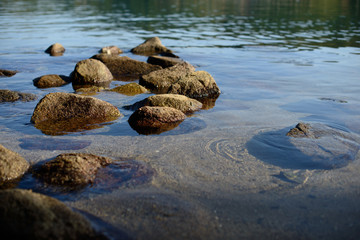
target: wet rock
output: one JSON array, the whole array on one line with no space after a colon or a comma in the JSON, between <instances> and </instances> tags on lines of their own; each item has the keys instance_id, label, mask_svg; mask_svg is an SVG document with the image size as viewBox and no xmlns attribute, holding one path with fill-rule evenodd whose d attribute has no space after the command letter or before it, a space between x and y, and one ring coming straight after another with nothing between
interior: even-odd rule
<instances>
[{"instance_id":1,"label":"wet rock","mask_svg":"<svg viewBox=\"0 0 360 240\"><path fill-rule=\"evenodd\" d=\"M130 58L126 56L120 56L104 54L97 54L91 58L99 60L105 64L109 69L113 75L115 79L125 81L129 81L139 79L139 77L145 74L149 74L149 73L163 68L159 67L161 66L154 65L144 62L135 60Z\"/></svg>"},{"instance_id":2,"label":"wet rock","mask_svg":"<svg viewBox=\"0 0 360 240\"><path fill-rule=\"evenodd\" d=\"M170 107L177 109L181 111L186 114L194 112L202 108L202 103L194 99L189 98L183 95L173 94L161 94L157 95L154 95L149 97L144 100L134 104L131 108L132 109L138 108L144 106Z\"/></svg>"},{"instance_id":3,"label":"wet rock","mask_svg":"<svg viewBox=\"0 0 360 240\"><path fill-rule=\"evenodd\" d=\"M24 102L32 101L36 99L36 95L27 93L23 93L15 91L8 90L4 90L0 89L0 102L14 102L20 100Z\"/></svg>"},{"instance_id":4,"label":"wet rock","mask_svg":"<svg viewBox=\"0 0 360 240\"><path fill-rule=\"evenodd\" d=\"M9 190L4 190L0 191L0 232L3 238L40 240L55 239L108 239L105 236L95 231L88 220L78 213L73 211L63 203L53 198L37 193L32 192L31 190L13 189Z\"/></svg>"},{"instance_id":5,"label":"wet rock","mask_svg":"<svg viewBox=\"0 0 360 240\"><path fill-rule=\"evenodd\" d=\"M6 148L0 144L0 186L7 182L8 181L14 180L19 178L27 171L29 167L29 163L22 157L17 153L10 150Z\"/></svg>"},{"instance_id":6,"label":"wet rock","mask_svg":"<svg viewBox=\"0 0 360 240\"><path fill-rule=\"evenodd\" d=\"M83 95L94 95L98 92L100 92L106 89L104 87L94 86L90 86L92 87L87 87L79 88L75 89L75 92Z\"/></svg>"},{"instance_id":7,"label":"wet rock","mask_svg":"<svg viewBox=\"0 0 360 240\"><path fill-rule=\"evenodd\" d=\"M128 121L131 127L141 134L149 134L160 133L164 131L167 131L174 128L186 118L185 114L179 110L169 107L154 107L144 106L135 111L130 117Z\"/></svg>"},{"instance_id":8,"label":"wet rock","mask_svg":"<svg viewBox=\"0 0 360 240\"><path fill-rule=\"evenodd\" d=\"M147 56L155 54L166 53L171 53L172 51L168 49L162 44L160 39L158 37L154 37L149 39L148 39L143 43L132 49L131 48L131 52L136 54L147 55Z\"/></svg>"},{"instance_id":9,"label":"wet rock","mask_svg":"<svg viewBox=\"0 0 360 240\"><path fill-rule=\"evenodd\" d=\"M139 94L146 93L148 92L148 90L142 86L136 83L130 83L120 86L116 87L110 90L111 91L117 92L125 95L132 96Z\"/></svg>"},{"instance_id":10,"label":"wet rock","mask_svg":"<svg viewBox=\"0 0 360 240\"><path fill-rule=\"evenodd\" d=\"M102 157L91 154L76 153L59 154L55 159L45 163L34 172L34 176L49 184L72 187L84 186L90 184L95 181L96 174L99 168L109 165L112 161L110 158Z\"/></svg>"},{"instance_id":11,"label":"wet rock","mask_svg":"<svg viewBox=\"0 0 360 240\"><path fill-rule=\"evenodd\" d=\"M108 47L103 47L100 51L100 53L104 53L110 55L117 55L123 53L123 51L119 48L116 46L106 46Z\"/></svg>"},{"instance_id":12,"label":"wet rock","mask_svg":"<svg viewBox=\"0 0 360 240\"><path fill-rule=\"evenodd\" d=\"M185 62L182 59L173 57L159 56L150 56L147 60L147 62L154 65L158 65L164 68L166 68L174 66L177 64Z\"/></svg>"},{"instance_id":13,"label":"wet rock","mask_svg":"<svg viewBox=\"0 0 360 240\"><path fill-rule=\"evenodd\" d=\"M51 74L49 75L45 75L40 77L33 80L34 86L38 87L39 88L44 88L59 87L67 84L70 82L70 78L62 75Z\"/></svg>"},{"instance_id":14,"label":"wet rock","mask_svg":"<svg viewBox=\"0 0 360 240\"><path fill-rule=\"evenodd\" d=\"M139 84L146 87L146 88L151 90L156 93L168 93L169 90L171 86L177 82L183 77L195 71L195 68L190 64L186 62L171 67L153 72L146 75L141 76L140 81L139 79Z\"/></svg>"},{"instance_id":15,"label":"wet rock","mask_svg":"<svg viewBox=\"0 0 360 240\"><path fill-rule=\"evenodd\" d=\"M300 123L298 123L295 127L290 130L286 135L292 137L304 137L315 138L314 133L312 131L310 124Z\"/></svg>"},{"instance_id":16,"label":"wet rock","mask_svg":"<svg viewBox=\"0 0 360 240\"><path fill-rule=\"evenodd\" d=\"M10 77L15 75L18 71L16 71L8 70L0 69L0 77Z\"/></svg>"},{"instance_id":17,"label":"wet rock","mask_svg":"<svg viewBox=\"0 0 360 240\"><path fill-rule=\"evenodd\" d=\"M60 43L56 43L48 47L45 51L47 53L51 55L52 56L62 56L65 51L65 49Z\"/></svg>"},{"instance_id":18,"label":"wet rock","mask_svg":"<svg viewBox=\"0 0 360 240\"><path fill-rule=\"evenodd\" d=\"M87 59L85 60L79 61L76 65L74 70L71 75L72 80L74 89L83 87L96 86L108 86L113 79L113 76L108 68L101 61L94 59Z\"/></svg>"},{"instance_id":19,"label":"wet rock","mask_svg":"<svg viewBox=\"0 0 360 240\"><path fill-rule=\"evenodd\" d=\"M52 133L55 135L64 132L71 132L79 130L83 130L92 129L92 126L102 123L112 121L113 121L122 115L116 107L109 103L89 96L84 96L68 93L50 93L40 100L35 109L31 118L31 122L35 124L35 127L45 132L43 133L49 132L48 134Z\"/></svg>"}]
</instances>

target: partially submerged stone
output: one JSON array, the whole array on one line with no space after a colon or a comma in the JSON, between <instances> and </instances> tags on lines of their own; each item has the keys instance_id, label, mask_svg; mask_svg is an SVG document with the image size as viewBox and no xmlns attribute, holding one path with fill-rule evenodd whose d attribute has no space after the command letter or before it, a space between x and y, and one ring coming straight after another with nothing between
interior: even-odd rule
<instances>
[{"instance_id":1,"label":"partially submerged stone","mask_svg":"<svg viewBox=\"0 0 360 240\"><path fill-rule=\"evenodd\" d=\"M90 184L94 182L97 172L100 167L104 167L110 164L112 161L110 158L98 156L92 154L78 153L69 153L65 154L60 154L54 159L44 164L36 170L35 170L34 174L36 177L49 184L57 185L61 186L74 187L84 186Z\"/></svg>"},{"instance_id":2,"label":"partially submerged stone","mask_svg":"<svg viewBox=\"0 0 360 240\"><path fill-rule=\"evenodd\" d=\"M159 67L161 66L154 65L144 62L132 59L126 56L122 56L103 54L98 54L92 57L92 58L100 61L105 64L113 75L115 79L119 80L128 81L139 79L139 77L145 74L148 74L152 72L163 68Z\"/></svg>"},{"instance_id":3,"label":"partially submerged stone","mask_svg":"<svg viewBox=\"0 0 360 240\"><path fill-rule=\"evenodd\" d=\"M100 51L100 53L102 53L110 55L117 55L123 53L123 51L119 48L116 46L106 46L108 47L103 47Z\"/></svg>"},{"instance_id":4,"label":"partially submerged stone","mask_svg":"<svg viewBox=\"0 0 360 240\"><path fill-rule=\"evenodd\" d=\"M74 70L71 75L73 85L74 89L83 87L87 87L95 85L96 86L108 86L113 79L113 76L107 66L100 61L95 59L87 59L85 60L79 61L76 65Z\"/></svg>"},{"instance_id":5,"label":"partially submerged stone","mask_svg":"<svg viewBox=\"0 0 360 240\"><path fill-rule=\"evenodd\" d=\"M160 39L158 37L154 37L149 39L148 39L143 43L132 49L131 48L131 52L136 54L147 55L147 56L155 54L166 53L171 53L172 51L168 49L162 44Z\"/></svg>"},{"instance_id":6,"label":"partially submerged stone","mask_svg":"<svg viewBox=\"0 0 360 240\"><path fill-rule=\"evenodd\" d=\"M32 101L36 99L36 95L28 93L23 93L15 91L7 90L0 89L0 103L3 102L14 102L20 100L24 102Z\"/></svg>"},{"instance_id":7,"label":"partially submerged stone","mask_svg":"<svg viewBox=\"0 0 360 240\"><path fill-rule=\"evenodd\" d=\"M98 92L100 92L106 89L103 87L95 86L91 86L89 87L84 87L75 89L75 92L78 93L79 93L83 95L94 95Z\"/></svg>"},{"instance_id":8,"label":"partially submerged stone","mask_svg":"<svg viewBox=\"0 0 360 240\"><path fill-rule=\"evenodd\" d=\"M37 128L46 132L52 133L55 135L58 133L78 131L76 129L83 130L92 129L92 126L111 121L113 121L122 115L116 107L109 103L89 96L85 96L69 93L58 93L50 93L40 100L35 109L31 118L31 122L34 123Z\"/></svg>"},{"instance_id":9,"label":"partially submerged stone","mask_svg":"<svg viewBox=\"0 0 360 240\"><path fill-rule=\"evenodd\" d=\"M0 69L0 77L10 77L15 75L18 71L8 70Z\"/></svg>"},{"instance_id":10,"label":"partially submerged stone","mask_svg":"<svg viewBox=\"0 0 360 240\"><path fill-rule=\"evenodd\" d=\"M78 213L73 211L63 203L56 199L37 193L32 192L31 190L15 189L9 190L0 190L0 231L2 238L17 239L35 239L39 240L56 239L97 239L97 240L108 238L96 231L88 220Z\"/></svg>"},{"instance_id":11,"label":"partially submerged stone","mask_svg":"<svg viewBox=\"0 0 360 240\"><path fill-rule=\"evenodd\" d=\"M69 77L63 76L64 75L48 74L50 75L45 75L40 77L33 80L34 86L38 87L39 88L44 88L59 87L68 84L70 81Z\"/></svg>"},{"instance_id":12,"label":"partially submerged stone","mask_svg":"<svg viewBox=\"0 0 360 240\"><path fill-rule=\"evenodd\" d=\"M47 53L51 55L52 56L62 56L65 51L65 49L60 43L56 43L48 47L45 51Z\"/></svg>"},{"instance_id":13,"label":"partially submerged stone","mask_svg":"<svg viewBox=\"0 0 360 240\"><path fill-rule=\"evenodd\" d=\"M139 94L147 93L148 91L146 88L136 83L127 83L129 84L122 85L114 88L109 91L111 91L119 93L130 96L133 96Z\"/></svg>"},{"instance_id":14,"label":"partially submerged stone","mask_svg":"<svg viewBox=\"0 0 360 240\"><path fill-rule=\"evenodd\" d=\"M286 135L292 137L306 137L313 138L315 137L313 132L312 131L310 124L300 123L298 123L295 127L290 130Z\"/></svg>"},{"instance_id":15,"label":"partially submerged stone","mask_svg":"<svg viewBox=\"0 0 360 240\"><path fill-rule=\"evenodd\" d=\"M154 65L158 65L164 68L166 68L174 66L177 64L185 62L182 59L174 57L160 56L149 56L147 60L147 62Z\"/></svg>"},{"instance_id":16,"label":"partially submerged stone","mask_svg":"<svg viewBox=\"0 0 360 240\"><path fill-rule=\"evenodd\" d=\"M8 181L14 180L20 178L28 169L30 165L29 164L24 158L17 153L10 150L6 148L2 145L0 143L0 186L7 182Z\"/></svg>"}]
</instances>

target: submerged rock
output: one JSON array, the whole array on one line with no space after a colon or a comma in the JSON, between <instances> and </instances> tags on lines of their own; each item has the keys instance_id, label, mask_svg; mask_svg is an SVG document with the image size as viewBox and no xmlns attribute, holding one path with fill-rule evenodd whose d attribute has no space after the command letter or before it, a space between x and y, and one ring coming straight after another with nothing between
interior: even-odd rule
<instances>
[{"instance_id":1,"label":"submerged rock","mask_svg":"<svg viewBox=\"0 0 360 240\"><path fill-rule=\"evenodd\" d=\"M103 47L100 51L100 53L104 53L110 55L117 55L123 53L123 51L119 48L116 46L106 46L108 47Z\"/></svg>"},{"instance_id":2,"label":"submerged rock","mask_svg":"<svg viewBox=\"0 0 360 240\"><path fill-rule=\"evenodd\" d=\"M10 77L15 75L18 71L16 71L8 70L0 69L0 77Z\"/></svg>"},{"instance_id":3,"label":"submerged rock","mask_svg":"<svg viewBox=\"0 0 360 240\"><path fill-rule=\"evenodd\" d=\"M310 124L300 123L298 123L295 127L290 130L286 135L292 137L304 137L315 138L315 137L312 131Z\"/></svg>"},{"instance_id":4,"label":"submerged rock","mask_svg":"<svg viewBox=\"0 0 360 240\"><path fill-rule=\"evenodd\" d=\"M54 159L42 165L39 169L35 170L34 174L36 177L49 184L64 186L74 187L83 186L94 182L96 175L96 173L100 167L108 166L112 161L110 158L102 157L91 154L77 153L68 153L66 154L60 154Z\"/></svg>"},{"instance_id":5,"label":"submerged rock","mask_svg":"<svg viewBox=\"0 0 360 240\"><path fill-rule=\"evenodd\" d=\"M22 157L17 153L10 150L6 148L0 144L0 186L8 181L14 180L19 178L27 171L29 167L29 163Z\"/></svg>"},{"instance_id":6,"label":"submerged rock","mask_svg":"<svg viewBox=\"0 0 360 240\"><path fill-rule=\"evenodd\" d=\"M56 43L48 47L45 51L47 53L51 55L52 56L62 56L65 51L65 49L60 43Z\"/></svg>"},{"instance_id":7,"label":"submerged rock","mask_svg":"<svg viewBox=\"0 0 360 240\"><path fill-rule=\"evenodd\" d=\"M132 53L144 55L150 55L164 53L171 53L172 51L168 49L162 44L160 39L158 37L154 37L149 39L148 39L143 43L132 49L131 50Z\"/></svg>"},{"instance_id":8,"label":"submerged rock","mask_svg":"<svg viewBox=\"0 0 360 240\"><path fill-rule=\"evenodd\" d=\"M49 75L45 75L40 77L33 80L34 86L38 87L39 88L44 88L59 87L67 84L70 82L70 78L62 75L51 74Z\"/></svg>"},{"instance_id":9,"label":"submerged rock","mask_svg":"<svg viewBox=\"0 0 360 240\"><path fill-rule=\"evenodd\" d=\"M36 95L28 93L23 93L15 91L7 90L0 89L0 103L3 102L14 102L20 100L25 102L32 101L36 99Z\"/></svg>"},{"instance_id":10,"label":"submerged rock","mask_svg":"<svg viewBox=\"0 0 360 240\"><path fill-rule=\"evenodd\" d=\"M111 121L113 121L122 115L116 107L109 103L89 96L84 96L68 93L62 93L50 93L40 100L35 109L31 118L31 122L34 123L37 128L46 132L55 134L69 131L68 132L87 129L93 125Z\"/></svg>"},{"instance_id":11,"label":"submerged rock","mask_svg":"<svg viewBox=\"0 0 360 240\"><path fill-rule=\"evenodd\" d=\"M174 66L177 64L185 62L182 59L174 57L160 56L150 56L147 60L148 63L161 66L161 67L166 68Z\"/></svg>"},{"instance_id":12,"label":"submerged rock","mask_svg":"<svg viewBox=\"0 0 360 240\"><path fill-rule=\"evenodd\" d=\"M114 88L109 91L111 91L120 93L125 95L132 96L139 94L146 93L148 92L148 90L142 86L136 83L131 83L123 85Z\"/></svg>"},{"instance_id":13,"label":"submerged rock","mask_svg":"<svg viewBox=\"0 0 360 240\"><path fill-rule=\"evenodd\" d=\"M32 192L31 190L13 189L9 190L4 190L0 191L0 234L5 238L42 240L53 239L109 239L95 230L90 223L81 215L73 211L63 203L53 198L37 193Z\"/></svg>"},{"instance_id":14,"label":"submerged rock","mask_svg":"<svg viewBox=\"0 0 360 240\"><path fill-rule=\"evenodd\" d=\"M113 79L113 76L108 68L101 61L94 59L87 59L85 60L79 61L76 65L74 70L71 75L72 80L74 89L85 87L94 86L92 85L99 86L108 86Z\"/></svg>"},{"instance_id":15,"label":"submerged rock","mask_svg":"<svg viewBox=\"0 0 360 240\"><path fill-rule=\"evenodd\" d=\"M106 65L113 75L115 79L119 80L128 81L139 79L139 77L145 74L149 74L149 73L163 68L159 67L161 66L154 65L144 62L132 59L126 56L120 56L104 54L98 54L92 57L92 58L100 61Z\"/></svg>"}]
</instances>

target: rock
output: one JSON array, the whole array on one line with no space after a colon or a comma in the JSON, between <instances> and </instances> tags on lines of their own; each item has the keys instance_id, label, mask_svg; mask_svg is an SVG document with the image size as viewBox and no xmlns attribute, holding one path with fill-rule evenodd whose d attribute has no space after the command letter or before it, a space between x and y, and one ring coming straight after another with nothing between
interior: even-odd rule
<instances>
[{"instance_id":1,"label":"rock","mask_svg":"<svg viewBox=\"0 0 360 240\"><path fill-rule=\"evenodd\" d=\"M29 163L22 157L17 153L10 150L6 148L0 144L0 186L8 181L18 179L27 171L29 167Z\"/></svg>"},{"instance_id":2,"label":"rock","mask_svg":"<svg viewBox=\"0 0 360 240\"><path fill-rule=\"evenodd\" d=\"M150 106L167 107L171 107L179 110L186 114L194 112L202 108L202 103L194 99L189 98L183 95L173 94L160 94L158 95L154 95L149 97L144 100L134 104L132 108L132 109L137 108L144 106Z\"/></svg>"},{"instance_id":3,"label":"rock","mask_svg":"<svg viewBox=\"0 0 360 240\"><path fill-rule=\"evenodd\" d=\"M173 57L159 56L149 56L149 59L148 57L147 62L154 65L158 65L164 68L166 68L174 66L177 64L185 62L182 59Z\"/></svg>"},{"instance_id":4,"label":"rock","mask_svg":"<svg viewBox=\"0 0 360 240\"><path fill-rule=\"evenodd\" d=\"M62 56L65 51L65 49L60 43L56 43L48 47L45 51L45 52L50 54L52 56Z\"/></svg>"},{"instance_id":5,"label":"rock","mask_svg":"<svg viewBox=\"0 0 360 240\"><path fill-rule=\"evenodd\" d=\"M195 71L195 68L190 64L186 62L171 67L153 72L146 75L141 76L140 81L139 79L139 84L151 90L156 93L168 93L169 89L170 89L171 85L177 82L183 77Z\"/></svg>"},{"instance_id":6,"label":"rock","mask_svg":"<svg viewBox=\"0 0 360 240\"><path fill-rule=\"evenodd\" d=\"M76 94L77 93L79 93L83 95L94 95L98 92L100 92L106 89L104 87L92 86L90 87L79 88L75 89Z\"/></svg>"},{"instance_id":7,"label":"rock","mask_svg":"<svg viewBox=\"0 0 360 240\"><path fill-rule=\"evenodd\" d=\"M0 70L0 77L10 77L16 74L18 71L7 70L1 69Z\"/></svg>"},{"instance_id":8,"label":"rock","mask_svg":"<svg viewBox=\"0 0 360 240\"><path fill-rule=\"evenodd\" d=\"M286 135L292 137L304 137L315 138L314 133L312 132L310 124L300 123L298 123L295 127L290 130Z\"/></svg>"},{"instance_id":9,"label":"rock","mask_svg":"<svg viewBox=\"0 0 360 240\"><path fill-rule=\"evenodd\" d=\"M95 85L96 86L108 86L113 79L112 75L108 68L101 61L94 59L87 59L81 61L77 63L74 70L71 75L72 80L74 89L82 87L87 87Z\"/></svg>"},{"instance_id":10,"label":"rock","mask_svg":"<svg viewBox=\"0 0 360 240\"><path fill-rule=\"evenodd\" d=\"M169 107L154 107L144 106L135 111L130 117L128 121L131 127L141 134L149 134L160 133L164 131L167 131L174 128L186 118L185 114L179 110Z\"/></svg>"},{"instance_id":11,"label":"rock","mask_svg":"<svg viewBox=\"0 0 360 240\"><path fill-rule=\"evenodd\" d=\"M104 235L96 232L88 220L78 213L73 211L63 203L53 198L37 193L32 192L31 190L15 189L5 190L0 191L0 231L2 238L17 239L47 240L48 239L107 239Z\"/></svg>"},{"instance_id":12,"label":"rock","mask_svg":"<svg viewBox=\"0 0 360 240\"><path fill-rule=\"evenodd\" d=\"M14 102L20 100L24 102L32 101L36 99L36 95L28 93L23 93L15 91L5 90L0 89L0 102Z\"/></svg>"},{"instance_id":13,"label":"rock","mask_svg":"<svg viewBox=\"0 0 360 240\"><path fill-rule=\"evenodd\" d=\"M84 186L90 184L95 181L96 174L99 168L109 165L112 161L110 158L102 157L91 154L76 153L59 154L55 159L45 163L34 172L34 176L49 184L57 185L62 186L73 187Z\"/></svg>"},{"instance_id":14,"label":"rock","mask_svg":"<svg viewBox=\"0 0 360 240\"><path fill-rule=\"evenodd\" d=\"M139 79L139 77L145 74L149 74L149 73L163 68L159 67L161 66L154 65L144 62L135 60L125 56L120 56L104 54L97 54L91 58L99 60L105 64L109 69L113 75L116 80L129 81Z\"/></svg>"},{"instance_id":15,"label":"rock","mask_svg":"<svg viewBox=\"0 0 360 240\"><path fill-rule=\"evenodd\" d=\"M163 45L158 37L155 37L148 39L143 43L132 49L131 48L131 52L136 54L147 55L147 56L155 54L166 53L171 53L172 51L168 49Z\"/></svg>"},{"instance_id":16,"label":"rock","mask_svg":"<svg viewBox=\"0 0 360 240\"><path fill-rule=\"evenodd\" d=\"M68 84L70 81L71 80L67 77L54 74L49 74L51 75L45 75L40 77L33 80L34 86L41 88L59 87Z\"/></svg>"},{"instance_id":17,"label":"rock","mask_svg":"<svg viewBox=\"0 0 360 240\"><path fill-rule=\"evenodd\" d=\"M203 71L196 71L198 72L193 72L183 77L178 81L176 83L172 84L168 92L168 93L181 94L195 99L200 98L216 98L220 95L220 91L215 81L211 75L207 72Z\"/></svg>"},{"instance_id":18,"label":"rock","mask_svg":"<svg viewBox=\"0 0 360 240\"><path fill-rule=\"evenodd\" d=\"M64 132L72 132L82 130L92 129L92 126L96 126L101 123L112 121L122 115L116 107L109 103L92 97L68 93L58 93L50 93L40 100L35 109L31 118L31 122L35 124L35 127L43 131L44 133L54 135L60 134Z\"/></svg>"},{"instance_id":19,"label":"rock","mask_svg":"<svg viewBox=\"0 0 360 240\"><path fill-rule=\"evenodd\" d=\"M110 55L117 55L123 53L123 51L116 46L106 46L108 47L103 47L100 51L100 53L104 53Z\"/></svg>"},{"instance_id":20,"label":"rock","mask_svg":"<svg viewBox=\"0 0 360 240\"><path fill-rule=\"evenodd\" d=\"M117 92L125 95L132 96L139 94L146 93L148 92L148 90L142 86L136 83L131 83L123 85L114 88L109 91L112 91Z\"/></svg>"}]
</instances>

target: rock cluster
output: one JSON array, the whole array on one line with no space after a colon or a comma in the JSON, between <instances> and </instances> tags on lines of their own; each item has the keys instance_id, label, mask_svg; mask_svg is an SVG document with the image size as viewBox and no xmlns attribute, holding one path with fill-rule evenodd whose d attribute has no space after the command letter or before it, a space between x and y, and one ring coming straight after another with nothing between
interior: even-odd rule
<instances>
[{"instance_id":1,"label":"rock cluster","mask_svg":"<svg viewBox=\"0 0 360 240\"><path fill-rule=\"evenodd\" d=\"M36 99L36 95L28 93L23 93L15 91L0 89L0 102L14 102L20 100L24 102L32 101Z\"/></svg>"}]
</instances>

